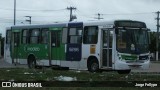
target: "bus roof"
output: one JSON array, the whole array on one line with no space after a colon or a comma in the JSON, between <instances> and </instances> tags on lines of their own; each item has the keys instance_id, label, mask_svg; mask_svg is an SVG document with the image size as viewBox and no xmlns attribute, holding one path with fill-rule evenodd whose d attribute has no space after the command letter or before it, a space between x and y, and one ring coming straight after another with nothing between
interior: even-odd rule
<instances>
[{"instance_id":1,"label":"bus roof","mask_svg":"<svg viewBox=\"0 0 160 90\"><path fill-rule=\"evenodd\" d=\"M36 25L22 25L16 26L12 26L12 29L23 28L34 28L38 27L41 28L54 27L66 27L66 23L56 23L52 24L48 24Z\"/></svg>"},{"instance_id":2,"label":"bus roof","mask_svg":"<svg viewBox=\"0 0 160 90\"><path fill-rule=\"evenodd\" d=\"M21 29L26 28L38 28L36 27L41 28L54 27L66 27L69 25L67 24L74 23L83 23L84 26L97 25L102 26L110 24L108 25L114 25L116 21L131 21L144 23L145 22L130 20L113 20L105 21L101 20L99 21L92 21L78 22L73 22L59 23L47 24L33 25L26 25L12 26L13 29L23 28Z\"/></svg>"}]
</instances>

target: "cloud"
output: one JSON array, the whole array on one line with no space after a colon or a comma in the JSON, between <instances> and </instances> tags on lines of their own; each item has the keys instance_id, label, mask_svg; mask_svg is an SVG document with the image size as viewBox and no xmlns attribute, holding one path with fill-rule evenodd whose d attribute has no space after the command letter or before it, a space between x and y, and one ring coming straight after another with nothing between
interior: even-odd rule
<instances>
[{"instance_id":1,"label":"cloud","mask_svg":"<svg viewBox=\"0 0 160 90\"><path fill-rule=\"evenodd\" d=\"M151 28L156 28L156 24L155 20L156 14L152 12L155 12L159 10L160 10L160 0L16 0L17 2L17 10L19 9L24 10L55 10L64 9L68 7L66 6L74 6L78 9L72 13L77 14L77 21L81 21L94 20L94 17L98 17L95 15L98 13L104 14L102 16L105 20L114 19L129 19L140 20L146 22L150 29ZM19 24L21 24L22 20L25 23L26 18L24 16L28 15L32 16L33 23L52 23L58 21L68 21L69 19L69 11L67 10L62 10L60 11L50 11L46 12L42 11L17 11L17 22ZM13 25L13 10L3 10L6 9L13 9L13 1L15 0L0 0L1 5L0 6L0 14L1 12L0 18L1 27L0 32L4 34L5 27ZM3 22L1 18L6 19L10 19L9 22L11 23ZM135 14L137 13L143 13L141 14ZM107 15L107 14L111 14L112 15ZM126 14L129 13L131 14Z\"/></svg>"}]
</instances>

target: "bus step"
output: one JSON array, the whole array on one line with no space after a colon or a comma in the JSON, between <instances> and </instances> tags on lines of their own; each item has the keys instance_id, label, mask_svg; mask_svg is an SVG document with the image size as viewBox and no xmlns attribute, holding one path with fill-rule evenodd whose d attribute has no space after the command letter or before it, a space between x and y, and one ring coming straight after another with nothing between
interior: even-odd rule
<instances>
[{"instance_id":1,"label":"bus step","mask_svg":"<svg viewBox=\"0 0 160 90\"><path fill-rule=\"evenodd\" d=\"M102 70L112 70L112 67L101 67L103 68L99 68Z\"/></svg>"}]
</instances>

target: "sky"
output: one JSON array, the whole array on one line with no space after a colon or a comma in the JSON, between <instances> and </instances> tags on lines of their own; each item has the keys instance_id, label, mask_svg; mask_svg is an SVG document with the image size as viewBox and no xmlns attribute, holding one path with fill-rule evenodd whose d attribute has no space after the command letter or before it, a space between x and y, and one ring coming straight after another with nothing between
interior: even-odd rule
<instances>
[{"instance_id":1,"label":"sky","mask_svg":"<svg viewBox=\"0 0 160 90\"><path fill-rule=\"evenodd\" d=\"M156 19L155 19L157 16L156 12L160 10L160 0L16 0L16 25L27 25L30 23L25 20L30 18L24 16L31 16L32 18L32 24L49 24L57 22L65 22L69 21L69 16L70 12L65 8L70 7L76 7L76 10L73 11L73 14L77 16L77 20L76 18L75 21L93 21L97 20L97 14L99 13L101 14L101 18L106 21L109 20L124 19L131 20L135 20L142 21L146 23L148 28L152 31L156 31ZM0 0L0 34L1 32L3 37L5 34L6 27L10 27L14 25L13 21L14 17L14 0Z\"/></svg>"}]
</instances>

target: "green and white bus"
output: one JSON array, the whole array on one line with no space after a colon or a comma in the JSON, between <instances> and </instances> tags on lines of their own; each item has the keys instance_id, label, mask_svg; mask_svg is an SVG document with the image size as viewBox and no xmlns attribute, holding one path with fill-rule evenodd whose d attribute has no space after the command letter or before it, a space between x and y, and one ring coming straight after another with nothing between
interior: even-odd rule
<instances>
[{"instance_id":1,"label":"green and white bus","mask_svg":"<svg viewBox=\"0 0 160 90\"><path fill-rule=\"evenodd\" d=\"M99 70L116 70L120 73L124 72L129 73L133 69L148 69L150 61L149 46L149 39L148 30L144 22L128 20L112 20L114 21L109 21L87 22L78 22L60 23L44 25L34 25L14 26L7 28L6 33L5 53L4 57L7 62L15 64L27 64L29 68L36 66L51 66L66 67L70 69L88 70L92 72Z\"/></svg>"}]
</instances>

